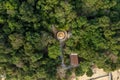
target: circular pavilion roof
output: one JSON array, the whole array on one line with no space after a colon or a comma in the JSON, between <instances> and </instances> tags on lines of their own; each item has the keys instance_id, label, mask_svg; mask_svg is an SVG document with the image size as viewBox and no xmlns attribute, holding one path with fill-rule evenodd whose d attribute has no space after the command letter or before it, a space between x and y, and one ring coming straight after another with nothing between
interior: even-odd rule
<instances>
[{"instance_id":1,"label":"circular pavilion roof","mask_svg":"<svg viewBox=\"0 0 120 80\"><path fill-rule=\"evenodd\" d=\"M60 31L58 32L57 33L57 39L60 40L64 39L66 36L64 31Z\"/></svg>"}]
</instances>

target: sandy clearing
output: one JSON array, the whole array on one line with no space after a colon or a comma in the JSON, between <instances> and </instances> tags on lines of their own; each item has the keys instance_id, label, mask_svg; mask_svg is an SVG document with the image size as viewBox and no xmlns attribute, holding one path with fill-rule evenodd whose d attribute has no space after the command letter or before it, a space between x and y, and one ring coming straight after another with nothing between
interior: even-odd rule
<instances>
[{"instance_id":1,"label":"sandy clearing","mask_svg":"<svg viewBox=\"0 0 120 80\"><path fill-rule=\"evenodd\" d=\"M86 76L86 74L82 76L77 77L78 79L79 80L88 80L92 78L101 77L99 76L103 76L105 77L98 78L93 80L109 80L110 77L108 76L104 76L109 74L104 71L103 70L103 69L94 68L93 71L94 72L93 76L89 77ZM115 70L117 71L111 72L111 73L113 77L113 80L120 80L120 70ZM74 80L76 79L71 79Z\"/></svg>"}]
</instances>

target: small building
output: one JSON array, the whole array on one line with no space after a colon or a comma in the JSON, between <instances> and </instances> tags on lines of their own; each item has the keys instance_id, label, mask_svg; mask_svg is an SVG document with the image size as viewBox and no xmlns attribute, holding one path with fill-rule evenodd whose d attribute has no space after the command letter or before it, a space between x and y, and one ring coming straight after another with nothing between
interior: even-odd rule
<instances>
[{"instance_id":1,"label":"small building","mask_svg":"<svg viewBox=\"0 0 120 80\"><path fill-rule=\"evenodd\" d=\"M63 31L59 31L57 34L57 38L60 40L65 38L65 33Z\"/></svg>"},{"instance_id":2,"label":"small building","mask_svg":"<svg viewBox=\"0 0 120 80\"><path fill-rule=\"evenodd\" d=\"M70 56L70 61L72 66L78 66L79 65L78 60L78 55L76 53L72 53Z\"/></svg>"},{"instance_id":3,"label":"small building","mask_svg":"<svg viewBox=\"0 0 120 80\"><path fill-rule=\"evenodd\" d=\"M66 31L58 31L57 34L57 38L58 40L63 42L64 41L67 39L67 35L68 36Z\"/></svg>"}]
</instances>

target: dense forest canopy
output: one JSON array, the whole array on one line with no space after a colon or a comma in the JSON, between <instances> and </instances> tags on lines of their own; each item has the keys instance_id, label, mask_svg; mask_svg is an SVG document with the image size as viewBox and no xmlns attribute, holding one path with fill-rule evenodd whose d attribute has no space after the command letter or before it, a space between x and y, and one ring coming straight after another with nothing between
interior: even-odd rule
<instances>
[{"instance_id":1,"label":"dense forest canopy","mask_svg":"<svg viewBox=\"0 0 120 80\"><path fill-rule=\"evenodd\" d=\"M88 76L92 76L91 67L94 64L108 72L115 70L120 68L120 0L65 0L0 0L0 74L6 74L6 80L38 80L42 78L46 78L46 80L56 80L56 68L60 65L60 61L59 56L60 55L59 48L59 43L54 37L54 35L51 29L52 25L56 26L58 30L67 30L71 29L72 36L65 43L64 52L65 50L65 63L69 65L69 55L73 52L77 53L80 60L80 64L78 68L76 68L75 72L77 76L87 73Z\"/></svg>"}]
</instances>

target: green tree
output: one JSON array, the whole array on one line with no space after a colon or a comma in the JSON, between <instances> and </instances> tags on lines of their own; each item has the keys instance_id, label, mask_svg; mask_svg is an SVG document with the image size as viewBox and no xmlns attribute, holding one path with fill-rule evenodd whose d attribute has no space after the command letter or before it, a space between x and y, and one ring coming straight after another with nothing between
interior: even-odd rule
<instances>
[{"instance_id":1,"label":"green tree","mask_svg":"<svg viewBox=\"0 0 120 80\"><path fill-rule=\"evenodd\" d=\"M80 60L79 68L78 66L75 71L77 75L82 75L86 73L90 77L92 74L91 67L93 63L99 67L99 68L103 68L107 72L115 70L120 68L120 34L119 36L120 30L120 4L120 0L108 0L104 1L100 0L74 0L76 1L70 0L65 0L60 1L56 0L23 0L25 1L19 0L0 0L0 70L6 73L6 78L9 80L35 80L43 78L50 80L56 80L56 70L58 66L59 66L61 62L59 58L60 54L58 39L57 41L55 38L51 28L54 24L58 30L62 30L71 31L72 35L69 39L65 41L64 47L64 51L65 63L69 64L69 60L68 56L72 53L77 53Z\"/></svg>"}]
</instances>

